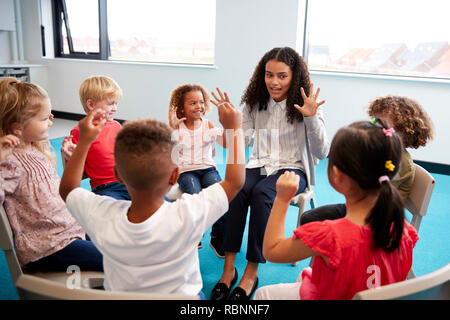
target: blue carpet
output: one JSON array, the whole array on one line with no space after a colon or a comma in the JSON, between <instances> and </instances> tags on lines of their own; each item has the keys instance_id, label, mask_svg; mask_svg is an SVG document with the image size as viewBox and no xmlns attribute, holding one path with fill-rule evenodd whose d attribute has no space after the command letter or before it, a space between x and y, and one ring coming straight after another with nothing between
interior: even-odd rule
<instances>
[{"instance_id":1,"label":"blue carpet","mask_svg":"<svg viewBox=\"0 0 450 320\"><path fill-rule=\"evenodd\" d=\"M414 251L413 267L417 276L423 275L442 267L450 262L450 250L445 249L450 242L450 236L448 232L450 224L447 214L446 202L449 195L450 185L450 176L437 174L432 174L437 182L432 196L427 215L423 219L419 234L420 238ZM216 257L213 251L209 248L210 230L204 234L202 241L204 247L199 252L200 266L204 285L203 291L208 299L213 287L221 276L224 260ZM299 262L295 267L288 264L276 264L268 262L260 266L259 271L260 286L284 282L294 282L302 269L308 265L309 260ZM326 159L319 162L316 168L316 185L315 190L317 205L345 202L343 196L339 194L329 185L326 172L327 161ZM0 300L17 299L17 294L12 283L3 253L1 251L0 256ZM288 211L285 231L287 236L291 236L296 226L298 211L296 207L291 206ZM236 259L236 265L240 277L242 276L246 263L245 259L247 240L247 229L246 227L241 250ZM222 149L218 146L218 153L216 159L221 177L224 178L225 168L224 162L226 158ZM58 174L62 174L62 165L59 151L62 143L62 138L52 140L52 144L58 157ZM87 179L82 181L82 187L91 190ZM406 218L410 219L409 212Z\"/></svg>"}]
</instances>

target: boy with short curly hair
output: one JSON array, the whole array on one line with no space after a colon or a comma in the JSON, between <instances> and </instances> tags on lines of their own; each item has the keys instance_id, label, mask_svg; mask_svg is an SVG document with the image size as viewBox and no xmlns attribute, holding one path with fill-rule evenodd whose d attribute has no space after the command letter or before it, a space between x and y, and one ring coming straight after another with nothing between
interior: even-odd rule
<instances>
[{"instance_id":1,"label":"boy with short curly hair","mask_svg":"<svg viewBox=\"0 0 450 320\"><path fill-rule=\"evenodd\" d=\"M166 124L150 119L126 122L117 136L115 147L116 165L114 170L118 180L126 185L131 196L131 201L116 200L109 197L99 196L79 187L83 171L83 164L91 144L106 121L103 117L104 111L96 109L90 112L87 117L80 121L80 140L65 168L61 181L60 190L61 197L65 200L69 210L90 236L92 240L103 254L106 290L133 291L195 295L203 296L197 245L205 231L228 210L228 205L241 188L245 179L245 154L242 129L242 113L229 103L223 103L219 108L219 120L223 126L230 142L226 172L224 180L209 187L194 195L184 194L181 199L170 203L164 200L165 195L178 179L179 169L172 159L175 142L171 136L172 131Z\"/></svg>"}]
</instances>

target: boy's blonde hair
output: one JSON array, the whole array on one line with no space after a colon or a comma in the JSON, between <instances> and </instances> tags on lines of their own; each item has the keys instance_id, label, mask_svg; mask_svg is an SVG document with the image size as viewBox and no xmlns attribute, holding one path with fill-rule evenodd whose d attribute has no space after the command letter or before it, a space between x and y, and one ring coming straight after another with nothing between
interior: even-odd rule
<instances>
[{"instance_id":1,"label":"boy's blonde hair","mask_svg":"<svg viewBox=\"0 0 450 320\"><path fill-rule=\"evenodd\" d=\"M208 93L206 89L202 86L198 84L185 84L179 86L172 90L169 104L169 114L171 107L175 107L177 116L180 119L185 117L184 112L184 97L186 93L193 91L198 91L202 92L203 97L205 105L205 113L210 111L210 101Z\"/></svg>"},{"instance_id":2,"label":"boy's blonde hair","mask_svg":"<svg viewBox=\"0 0 450 320\"><path fill-rule=\"evenodd\" d=\"M159 184L163 179L169 177L175 166L171 160L171 156L175 141L172 140L172 129L166 124L154 119L140 119L138 120L126 121L116 137L114 154L116 163L116 168L120 176L126 185L135 189L144 190L148 190L153 188Z\"/></svg>"},{"instance_id":3,"label":"boy's blonde hair","mask_svg":"<svg viewBox=\"0 0 450 320\"><path fill-rule=\"evenodd\" d=\"M0 137L5 136L9 134L13 134L12 129L12 123L18 123L22 125L32 118L37 115L43 106L43 101L50 103L50 100L46 91L39 86L31 83L22 82L14 78L5 78L0 81ZM50 160L55 167L56 165L56 159L54 154L51 149L49 141L39 141L37 142L32 142L32 145L45 155Z\"/></svg>"},{"instance_id":4,"label":"boy's blonde hair","mask_svg":"<svg viewBox=\"0 0 450 320\"><path fill-rule=\"evenodd\" d=\"M119 100L122 98L123 94L122 90L115 80L109 77L105 76L92 76L85 79L80 86L79 91L80 100L82 104L84 110L87 114L90 111L87 106L87 100L91 98L94 102L98 102L108 98L113 98Z\"/></svg>"}]
</instances>

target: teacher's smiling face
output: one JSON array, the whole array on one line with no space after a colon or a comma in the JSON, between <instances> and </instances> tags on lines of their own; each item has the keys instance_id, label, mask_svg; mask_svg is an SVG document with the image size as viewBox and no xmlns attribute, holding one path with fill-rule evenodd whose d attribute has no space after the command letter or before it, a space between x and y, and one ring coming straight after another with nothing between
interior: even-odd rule
<instances>
[{"instance_id":1,"label":"teacher's smiling face","mask_svg":"<svg viewBox=\"0 0 450 320\"><path fill-rule=\"evenodd\" d=\"M292 78L292 71L290 67L286 64L282 62L272 59L267 62L265 68L265 83L268 91L271 97L277 102L283 101L287 98L288 92L291 84Z\"/></svg>"}]
</instances>

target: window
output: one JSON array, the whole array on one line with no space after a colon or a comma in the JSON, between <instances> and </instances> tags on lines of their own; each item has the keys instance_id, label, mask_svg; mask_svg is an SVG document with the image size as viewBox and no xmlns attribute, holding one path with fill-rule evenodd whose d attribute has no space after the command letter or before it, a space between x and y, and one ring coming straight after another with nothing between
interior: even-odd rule
<instances>
[{"instance_id":1,"label":"window","mask_svg":"<svg viewBox=\"0 0 450 320\"><path fill-rule=\"evenodd\" d=\"M126 0L53 0L53 7L55 38L55 56L75 58L131 61L195 64L213 65L214 61L215 19L216 4L215 0Z\"/></svg>"},{"instance_id":2,"label":"window","mask_svg":"<svg viewBox=\"0 0 450 320\"><path fill-rule=\"evenodd\" d=\"M341 72L349 72L403 76L411 76L441 78L450 78L450 52L449 39L450 21L447 16L450 11L450 2L438 0L401 0L397 1L387 0L368 1L352 0L316 0L307 2L307 25L305 33L308 36L304 50L310 70Z\"/></svg>"}]
</instances>

